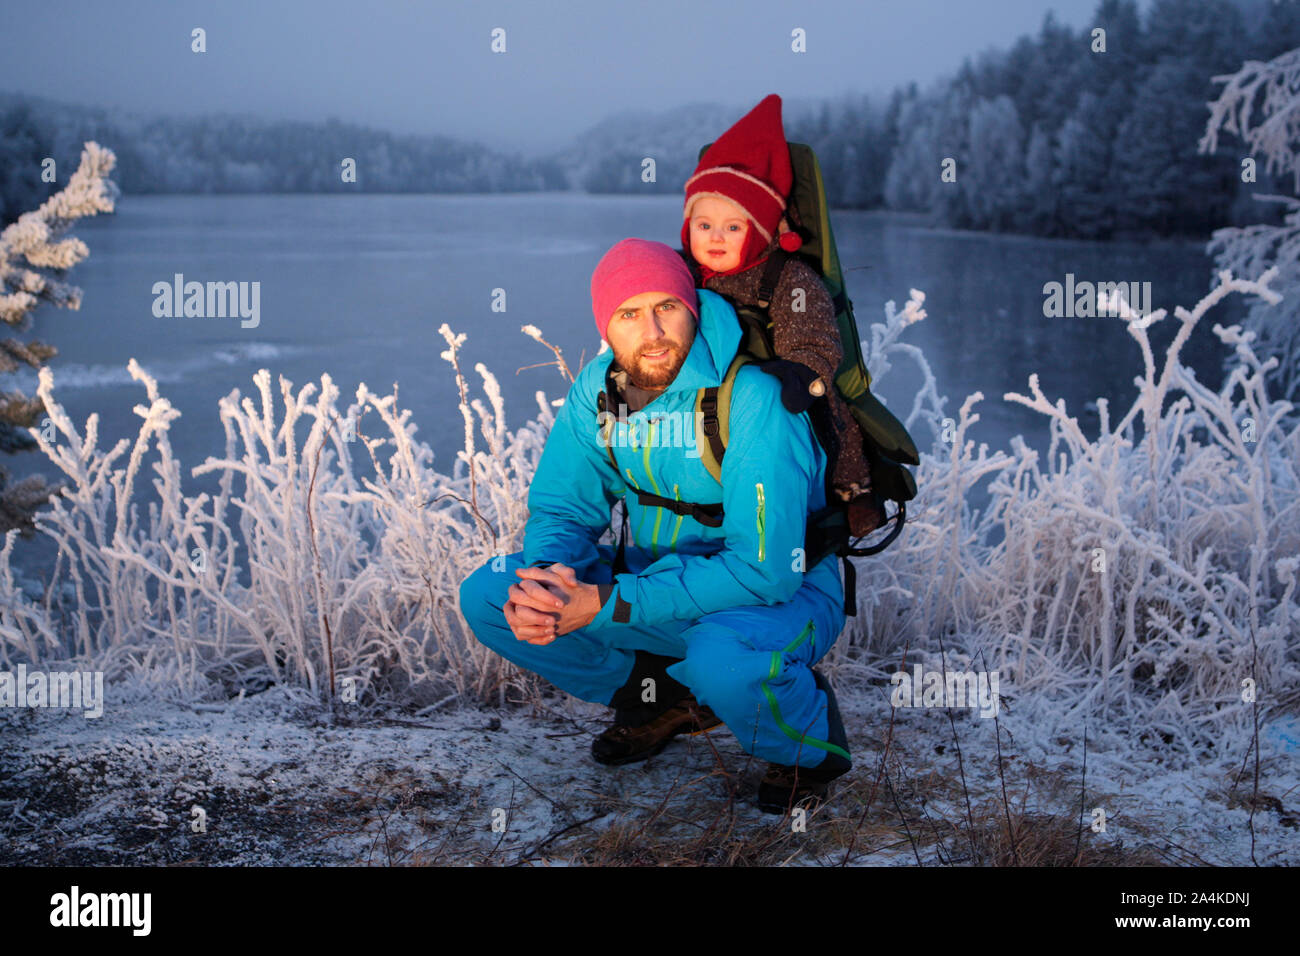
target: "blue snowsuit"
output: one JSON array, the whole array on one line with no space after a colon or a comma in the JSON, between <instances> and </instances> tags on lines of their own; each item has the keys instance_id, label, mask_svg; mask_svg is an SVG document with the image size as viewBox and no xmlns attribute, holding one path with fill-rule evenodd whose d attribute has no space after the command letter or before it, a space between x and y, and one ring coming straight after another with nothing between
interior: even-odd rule
<instances>
[{"instance_id":1,"label":"blue snowsuit","mask_svg":"<svg viewBox=\"0 0 1300 956\"><path fill-rule=\"evenodd\" d=\"M730 302L712 291L698 290L700 314L691 350L675 378L654 400L613 427L617 476L599 434L597 398L614 355L607 349L582 368L558 414L530 488L523 551L489 561L466 578L460 588L460 607L478 641L583 700L608 704L632 674L636 648L681 659L667 671L721 718L745 750L773 763L816 768L831 751L851 760L845 749L830 740L826 697L809 669L828 652L844 626L843 587L834 554L803 572L805 516L825 504L825 454L805 413L792 414L781 404L779 380L751 365L741 367L734 383L721 488L709 473L695 448L694 407L697 389L720 384L741 342L741 328ZM518 640L505 622L503 608L518 567L558 562L569 565L586 584L614 583L613 590L591 623L541 646ZM635 488L686 501L724 503L723 524L716 528L636 500ZM610 524L611 507L624 494L628 511L627 573L613 574L614 546L595 543ZM618 396L610 396L609 408L617 412Z\"/></svg>"}]
</instances>

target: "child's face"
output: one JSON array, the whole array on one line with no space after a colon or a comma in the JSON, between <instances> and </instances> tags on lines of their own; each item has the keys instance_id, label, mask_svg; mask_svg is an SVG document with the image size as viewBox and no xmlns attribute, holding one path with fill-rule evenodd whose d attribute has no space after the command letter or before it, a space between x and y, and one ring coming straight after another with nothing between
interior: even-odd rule
<instances>
[{"instance_id":1,"label":"child's face","mask_svg":"<svg viewBox=\"0 0 1300 956\"><path fill-rule=\"evenodd\" d=\"M695 260L716 272L726 272L741 265L741 254L750 225L742 210L730 201L707 195L697 200L692 208L690 223L690 250Z\"/></svg>"}]
</instances>

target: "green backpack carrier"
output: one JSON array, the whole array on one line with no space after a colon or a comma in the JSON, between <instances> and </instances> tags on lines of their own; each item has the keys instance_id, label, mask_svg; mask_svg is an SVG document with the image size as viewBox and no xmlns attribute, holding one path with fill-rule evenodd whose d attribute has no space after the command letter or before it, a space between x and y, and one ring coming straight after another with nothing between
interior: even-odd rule
<instances>
[{"instance_id":1,"label":"green backpack carrier","mask_svg":"<svg viewBox=\"0 0 1300 956\"><path fill-rule=\"evenodd\" d=\"M772 323L767 310L786 260L797 255L817 272L833 301L844 355L833 382L861 429L865 456L871 471L872 490L878 502L893 501L897 508L882 527L893 526L880 542L864 548L850 536L847 507L833 491L831 479L839 436L833 434L827 399L819 397L808 410L814 431L828 457L826 472L826 506L808 516L805 538L805 567L811 568L833 553L844 560L845 614L856 616L856 573L850 557L878 554L898 538L906 519L906 502L916 497L916 482L906 465L919 466L917 449L905 427L870 391L871 378L862 356L859 336L832 232L819 163L811 146L788 142L794 179L787 205L787 220L803 241L796 255L778 247L766 262L760 284L761 309L733 302L742 328L741 345L720 386L699 389L695 405L698 449L709 472L721 485L721 465L729 438L730 397L739 367L752 362L760 367L777 358L773 346ZM639 503L663 507L675 513L689 515L712 528L722 525L722 505L685 502L638 491ZM604 412L614 388L609 377L598 399L599 411ZM617 567L623 567L625 526L619 541ZM711 144L701 147L700 158Z\"/></svg>"}]
</instances>

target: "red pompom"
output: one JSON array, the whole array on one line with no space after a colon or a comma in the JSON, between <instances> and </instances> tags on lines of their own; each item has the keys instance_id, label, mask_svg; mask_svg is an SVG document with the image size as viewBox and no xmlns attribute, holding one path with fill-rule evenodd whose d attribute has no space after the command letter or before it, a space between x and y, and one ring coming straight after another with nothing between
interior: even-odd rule
<instances>
[{"instance_id":1,"label":"red pompom","mask_svg":"<svg viewBox=\"0 0 1300 956\"><path fill-rule=\"evenodd\" d=\"M788 231L780 235L778 241L781 248L788 252L793 253L800 249L803 243L801 238L795 231Z\"/></svg>"}]
</instances>

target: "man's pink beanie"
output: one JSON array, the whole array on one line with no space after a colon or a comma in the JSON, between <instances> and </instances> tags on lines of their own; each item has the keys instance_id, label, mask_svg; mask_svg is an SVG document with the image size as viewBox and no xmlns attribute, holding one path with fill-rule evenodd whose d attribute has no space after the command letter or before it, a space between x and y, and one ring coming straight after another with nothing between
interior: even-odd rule
<instances>
[{"instance_id":1,"label":"man's pink beanie","mask_svg":"<svg viewBox=\"0 0 1300 956\"><path fill-rule=\"evenodd\" d=\"M601 337L605 338L607 327L616 309L627 299L647 292L661 292L674 296L686 304L698 321L699 314L697 297L693 279L689 269L679 254L666 244L629 237L617 243L602 257L592 276L591 289L594 316Z\"/></svg>"}]
</instances>

